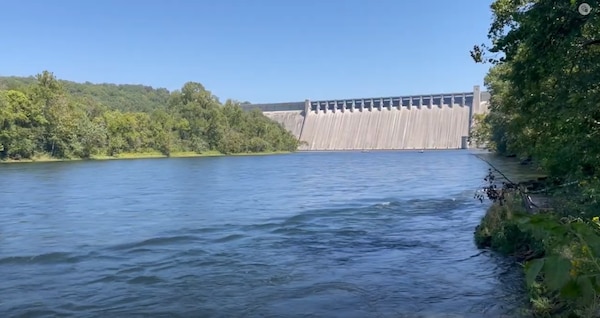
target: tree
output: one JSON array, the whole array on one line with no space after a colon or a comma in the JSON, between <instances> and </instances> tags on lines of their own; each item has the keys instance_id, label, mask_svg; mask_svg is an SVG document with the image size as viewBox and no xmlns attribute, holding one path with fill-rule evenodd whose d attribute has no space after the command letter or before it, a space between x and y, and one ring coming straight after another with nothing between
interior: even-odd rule
<instances>
[{"instance_id":1,"label":"tree","mask_svg":"<svg viewBox=\"0 0 600 318\"><path fill-rule=\"evenodd\" d=\"M34 104L24 93L13 90L0 92L0 158L31 158L37 150L37 140L36 136L40 134L42 128L47 122L43 115L40 105Z\"/></svg>"},{"instance_id":2,"label":"tree","mask_svg":"<svg viewBox=\"0 0 600 318\"><path fill-rule=\"evenodd\" d=\"M168 156L174 151L190 151L199 153L214 150L230 153L254 151L293 150L297 148L296 137L258 111L244 113L237 102L227 101L225 105L220 104L218 98L204 88L200 83L188 82L178 91L170 92L141 85L81 84L58 80L52 72L44 71L34 77L26 78L10 77L0 78L0 97L0 159L32 158L39 153L59 158L89 158L95 155L117 155L121 153L158 151Z\"/></svg>"},{"instance_id":3,"label":"tree","mask_svg":"<svg viewBox=\"0 0 600 318\"><path fill-rule=\"evenodd\" d=\"M600 56L598 48L582 48L581 44L600 35L600 19L598 15L583 18L577 11L578 3L555 0L532 1L498 0L492 4L494 19L488 36L494 45L477 47L471 53L478 61L488 61L494 65L489 74L487 84L492 93L490 121L496 145L523 156L533 156L543 163L544 168L554 176L566 179L593 178L597 173L591 166L600 159L600 147L597 142L600 132L600 110L597 104L600 97L600 65L597 61Z\"/></svg>"}]
</instances>

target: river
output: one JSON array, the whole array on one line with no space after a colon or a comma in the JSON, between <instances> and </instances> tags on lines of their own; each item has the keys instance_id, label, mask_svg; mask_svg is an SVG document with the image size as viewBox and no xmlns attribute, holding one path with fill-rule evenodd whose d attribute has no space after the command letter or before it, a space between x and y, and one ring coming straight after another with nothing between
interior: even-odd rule
<instances>
[{"instance_id":1,"label":"river","mask_svg":"<svg viewBox=\"0 0 600 318\"><path fill-rule=\"evenodd\" d=\"M0 311L1 317L404 317L491 317L512 316L525 300L520 269L510 261L475 247L472 234L488 206L472 198L475 190L483 185L488 166L468 151L432 151L420 152L395 152L297 153L289 155L4 164L0 166Z\"/></svg>"}]
</instances>

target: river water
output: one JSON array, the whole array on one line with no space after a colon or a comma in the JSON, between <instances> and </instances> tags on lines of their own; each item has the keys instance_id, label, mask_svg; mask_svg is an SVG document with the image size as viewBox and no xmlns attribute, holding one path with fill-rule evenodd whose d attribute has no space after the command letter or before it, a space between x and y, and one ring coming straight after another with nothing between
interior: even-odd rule
<instances>
[{"instance_id":1,"label":"river water","mask_svg":"<svg viewBox=\"0 0 600 318\"><path fill-rule=\"evenodd\" d=\"M420 317L487 317L512 316L524 299L521 270L511 262L489 252L477 250L473 242L473 231L488 206L473 199L474 191L482 185L488 166L467 151L433 151L429 152L309 153L263 156L5 164L0 166L0 317Z\"/></svg>"}]
</instances>

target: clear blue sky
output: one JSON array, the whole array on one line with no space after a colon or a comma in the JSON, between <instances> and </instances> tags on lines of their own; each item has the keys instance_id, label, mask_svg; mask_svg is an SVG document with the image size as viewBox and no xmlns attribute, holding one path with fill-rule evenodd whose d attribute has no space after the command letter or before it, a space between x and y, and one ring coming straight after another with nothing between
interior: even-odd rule
<instances>
[{"instance_id":1,"label":"clear blue sky","mask_svg":"<svg viewBox=\"0 0 600 318\"><path fill-rule=\"evenodd\" d=\"M54 72L57 77L78 82L143 84L172 90L180 88L187 81L200 82L222 100L229 98L257 102L301 101L305 99L323 99L388 96L470 91L473 85L481 84L489 66L475 64L468 55L472 46L485 41L491 19L490 0L168 0L20 0L2 2L0 13L0 75L29 76L47 70Z\"/></svg>"}]
</instances>

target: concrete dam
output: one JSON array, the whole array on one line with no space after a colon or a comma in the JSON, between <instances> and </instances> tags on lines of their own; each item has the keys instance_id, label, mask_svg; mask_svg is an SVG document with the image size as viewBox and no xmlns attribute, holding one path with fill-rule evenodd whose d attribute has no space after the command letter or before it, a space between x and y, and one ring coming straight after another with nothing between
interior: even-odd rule
<instances>
[{"instance_id":1,"label":"concrete dam","mask_svg":"<svg viewBox=\"0 0 600 318\"><path fill-rule=\"evenodd\" d=\"M395 97L367 98L316 101L264 104L253 104L241 105L244 110L260 109L264 115L279 123L297 137L302 143L299 150L308 151L373 150L434 149L456 149L467 148L467 140L472 124L474 114L486 112L490 94L481 91L476 85L472 92Z\"/></svg>"}]
</instances>

